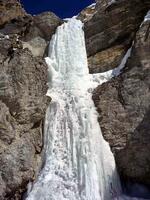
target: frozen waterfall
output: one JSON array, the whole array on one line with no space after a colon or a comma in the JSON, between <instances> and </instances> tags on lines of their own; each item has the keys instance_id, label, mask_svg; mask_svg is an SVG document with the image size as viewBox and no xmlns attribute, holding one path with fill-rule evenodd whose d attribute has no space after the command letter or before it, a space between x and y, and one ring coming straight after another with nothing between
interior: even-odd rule
<instances>
[{"instance_id":1,"label":"frozen waterfall","mask_svg":"<svg viewBox=\"0 0 150 200\"><path fill-rule=\"evenodd\" d=\"M82 29L82 23L75 19L71 19L66 23L65 23L58 28L50 43L49 50L49 57L45 59L49 68L49 89L48 94L52 99L46 114L44 146L44 162L43 167L26 200L110 200L117 199L121 192L120 182L117 173L113 155L107 142L103 139L97 119L98 115L91 97L90 88L94 86L91 76L88 71L87 58L85 46L84 33Z\"/></svg>"}]
</instances>

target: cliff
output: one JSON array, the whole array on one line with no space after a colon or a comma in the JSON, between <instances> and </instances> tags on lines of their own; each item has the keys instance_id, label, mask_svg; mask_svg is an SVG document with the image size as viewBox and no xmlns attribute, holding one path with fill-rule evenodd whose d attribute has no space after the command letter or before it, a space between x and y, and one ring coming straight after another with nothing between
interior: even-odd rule
<instances>
[{"instance_id":1,"label":"cliff","mask_svg":"<svg viewBox=\"0 0 150 200\"><path fill-rule=\"evenodd\" d=\"M85 25L85 30L90 32L86 35L87 41L87 49L89 57L89 66L92 72L106 71L115 67L119 64L126 51L126 48L132 47L131 54L127 62L125 67L122 71L121 75L102 85L95 89L93 96L93 99L100 115L99 120L105 138L109 143L115 155L117 166L122 178L127 181L142 183L150 185L150 161L149 157L150 149L150 134L149 119L150 93L149 89L150 85L150 81L149 77L150 73L150 20L148 16L144 17L150 7L150 3L147 1L127 1L116 1L111 4L105 1L98 1L95 14Z\"/></svg>"},{"instance_id":2,"label":"cliff","mask_svg":"<svg viewBox=\"0 0 150 200\"><path fill-rule=\"evenodd\" d=\"M43 58L48 41L54 32L56 28L62 21L52 13L42 14L35 17L34 18L26 13L18 1L14 0L9 1L3 0L0 3L0 84L0 163L0 199L20 199L27 186L28 182L34 180L41 165L41 156L40 156L43 145L43 126L46 109L49 102L49 100L46 96L47 88L47 66Z\"/></svg>"},{"instance_id":3,"label":"cliff","mask_svg":"<svg viewBox=\"0 0 150 200\"><path fill-rule=\"evenodd\" d=\"M97 0L96 4L84 9L78 16L84 23L87 50L90 73L96 73L103 72L118 66L129 48L132 46L131 54L121 74L108 82L103 84L94 90L93 99L99 113L99 120L104 137L110 144L115 156L119 172L123 179L145 184L150 185L150 128L149 124L150 114L149 110L150 104L150 54L150 21L148 17L144 18L150 8L150 4L149 0L119 0L113 1L105 0ZM42 13L36 16L28 15L17 0L1 0L0 5L0 100L0 194L0 200L16 200L21 199L24 192L29 181L34 180L41 166L41 153L43 145L43 126L44 118L47 106L50 100L46 97L47 87L47 67L43 58L47 52L47 47L48 43L56 29L63 21L53 13L49 12Z\"/></svg>"}]
</instances>

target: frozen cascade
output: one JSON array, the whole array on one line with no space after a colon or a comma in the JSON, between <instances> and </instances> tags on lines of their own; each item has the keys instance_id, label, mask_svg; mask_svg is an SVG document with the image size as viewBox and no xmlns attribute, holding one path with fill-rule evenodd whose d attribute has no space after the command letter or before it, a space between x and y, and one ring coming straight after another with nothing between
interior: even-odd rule
<instances>
[{"instance_id":1,"label":"frozen cascade","mask_svg":"<svg viewBox=\"0 0 150 200\"><path fill-rule=\"evenodd\" d=\"M107 142L103 139L97 119L98 115L91 97L92 95L89 90L92 86L92 80L88 70L86 50L85 47L84 33L82 29L82 22L72 18L58 28L50 43L49 52L49 57L45 58L49 68L49 89L48 94L52 99L46 115L45 125L44 158L44 165L37 179L28 195L27 200L110 200L117 199L121 192L121 188L119 178L117 174L114 157Z\"/></svg>"}]
</instances>

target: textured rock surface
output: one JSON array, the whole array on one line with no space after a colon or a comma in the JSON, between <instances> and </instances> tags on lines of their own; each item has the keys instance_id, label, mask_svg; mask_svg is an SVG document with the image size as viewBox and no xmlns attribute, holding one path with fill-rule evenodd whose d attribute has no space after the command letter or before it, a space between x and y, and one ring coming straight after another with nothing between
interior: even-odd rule
<instances>
[{"instance_id":1,"label":"textured rock surface","mask_svg":"<svg viewBox=\"0 0 150 200\"><path fill-rule=\"evenodd\" d=\"M3 24L3 25L0 30L0 33L6 35L15 35L23 41L24 41L23 46L24 48L28 48L32 53L35 56L42 56L45 54L45 50L48 43L50 39L54 33L56 29L62 22L62 20L53 13L51 12L45 12L35 16L28 15L27 13L23 12L22 16L21 13L18 17L16 13L16 18L12 18L15 16L11 16L11 13L8 13L8 17L10 18L7 23ZM17 5L16 4L12 5L15 7ZM21 9L20 14L23 9L22 10L20 6L19 8ZM19 6L21 4L17 4Z\"/></svg>"},{"instance_id":2,"label":"textured rock surface","mask_svg":"<svg viewBox=\"0 0 150 200\"><path fill-rule=\"evenodd\" d=\"M99 119L103 133L105 137L110 144L112 148L115 153L117 164L121 175L126 179L143 183L150 185L150 116L150 71L150 21L145 21L142 25L140 29L137 33L131 56L127 63L126 67L120 77L115 78L111 81L100 86L96 89L94 93L93 98L100 114L100 118Z\"/></svg>"},{"instance_id":3,"label":"textured rock surface","mask_svg":"<svg viewBox=\"0 0 150 200\"><path fill-rule=\"evenodd\" d=\"M48 41L50 40L52 35L54 34L57 27L63 23L63 20L62 20L53 13L51 12L45 12L43 13L42 13L34 17L34 21L35 25L39 28L42 33L42 37L46 39Z\"/></svg>"},{"instance_id":4,"label":"textured rock surface","mask_svg":"<svg viewBox=\"0 0 150 200\"><path fill-rule=\"evenodd\" d=\"M45 95L47 91L47 67L42 58L38 57L34 58L28 49L22 49L21 41L14 39L8 39L1 36L0 41L0 112L0 176L0 199L20 199L20 195L25 189L28 182L34 178L40 166L40 154L42 146L42 124L47 106L48 101Z\"/></svg>"},{"instance_id":5,"label":"textured rock surface","mask_svg":"<svg viewBox=\"0 0 150 200\"><path fill-rule=\"evenodd\" d=\"M48 44L52 36L55 32L56 29L63 21L53 13L51 12L45 12L43 13L42 13L33 17L30 23L30 24L31 25L27 24L25 33L22 37L22 40L24 40L24 48L28 48L32 53L35 56L42 56L46 54L46 47Z\"/></svg>"},{"instance_id":6,"label":"textured rock surface","mask_svg":"<svg viewBox=\"0 0 150 200\"><path fill-rule=\"evenodd\" d=\"M146 1L136 0L117 0L116 3L109 5L110 0L97 0L97 4L95 10L95 14L90 19L85 21L85 31L87 51L90 62L89 65L91 73L98 72L102 72L113 68L118 66L120 62L123 57L126 50L131 44L131 42L142 21L145 14L150 6L150 2ZM102 62L101 57L104 61L101 67ZM116 53L113 53L114 49ZM98 56L101 59L97 59ZM99 64L98 60L101 60ZM90 64L93 63L93 65Z\"/></svg>"},{"instance_id":7,"label":"textured rock surface","mask_svg":"<svg viewBox=\"0 0 150 200\"><path fill-rule=\"evenodd\" d=\"M14 19L18 19L16 18L21 17L25 15L25 11L23 10L21 6L18 2L17 0L0 0L0 27L2 27L5 23L9 22Z\"/></svg>"},{"instance_id":8,"label":"textured rock surface","mask_svg":"<svg viewBox=\"0 0 150 200\"><path fill-rule=\"evenodd\" d=\"M119 65L121 61L120 59L125 55L126 49L123 45L115 45L117 46L113 46L97 53L93 56L91 56L88 58L88 62L90 73L96 73L110 70L111 69L116 67L116 65Z\"/></svg>"},{"instance_id":9,"label":"textured rock surface","mask_svg":"<svg viewBox=\"0 0 150 200\"><path fill-rule=\"evenodd\" d=\"M24 41L23 44L23 48L28 48L32 53L32 55L36 57L37 56L43 56L45 53L47 45L48 45L46 41L41 37L38 36L28 41Z\"/></svg>"},{"instance_id":10,"label":"textured rock surface","mask_svg":"<svg viewBox=\"0 0 150 200\"><path fill-rule=\"evenodd\" d=\"M18 1L14 0L2 0L0 3L0 80L0 200L16 200L21 199L22 194L26 189L27 183L35 178L41 164L41 158L40 154L43 146L43 128L42 126L46 110L49 100L46 96L47 88L47 67L43 59L44 53L49 40L59 24L62 22L57 16L49 12L38 15L34 17L25 13Z\"/></svg>"},{"instance_id":11,"label":"textured rock surface","mask_svg":"<svg viewBox=\"0 0 150 200\"><path fill-rule=\"evenodd\" d=\"M91 20L94 14L95 14L96 10L95 8L96 4L95 3L91 5L82 10L77 17L77 18L83 22L84 23L90 20L90 18Z\"/></svg>"}]
</instances>

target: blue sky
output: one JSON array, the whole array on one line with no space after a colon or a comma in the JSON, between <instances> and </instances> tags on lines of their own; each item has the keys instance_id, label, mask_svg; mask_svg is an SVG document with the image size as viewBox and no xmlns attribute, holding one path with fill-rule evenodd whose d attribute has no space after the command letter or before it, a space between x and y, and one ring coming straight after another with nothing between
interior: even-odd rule
<instances>
[{"instance_id":1,"label":"blue sky","mask_svg":"<svg viewBox=\"0 0 150 200\"><path fill-rule=\"evenodd\" d=\"M79 13L82 9L91 4L95 2L94 0L21 0L22 5L23 4L26 11L31 14L36 14L40 13L44 11L51 11L55 13L57 15L62 18L71 17Z\"/></svg>"}]
</instances>

